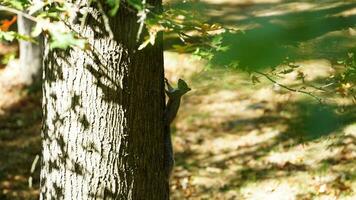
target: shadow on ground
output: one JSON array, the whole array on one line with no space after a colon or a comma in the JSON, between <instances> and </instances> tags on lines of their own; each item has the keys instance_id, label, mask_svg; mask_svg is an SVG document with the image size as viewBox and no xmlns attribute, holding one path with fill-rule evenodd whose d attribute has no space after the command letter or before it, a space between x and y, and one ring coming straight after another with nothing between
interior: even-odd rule
<instances>
[{"instance_id":1,"label":"shadow on ground","mask_svg":"<svg viewBox=\"0 0 356 200\"><path fill-rule=\"evenodd\" d=\"M256 101L254 95L259 89L255 88L243 89L238 87L223 89L224 75L212 72L206 72L217 80L205 80L210 81L209 90L204 92L198 90L205 81L195 80L197 93L189 96L187 101L192 103L186 108L190 113L184 114L185 117L210 107L217 107L216 111L209 109L205 115L195 115L196 119L184 119L180 122L175 143L183 143L184 147L176 153L176 163L178 167L176 178L181 179L180 174L186 170L191 177L191 186L196 193L200 195L205 193L210 195L221 194L215 198L229 199L229 194L233 194L231 199L237 198L246 199L245 189L254 185L258 188L266 188L257 185L267 182L289 183L296 193L293 197L312 199L319 195L327 195L319 194L319 186L325 184L328 189L327 194L337 196L353 194L352 186L355 182L355 169L351 166L355 164L355 156L356 138L354 134L344 132L345 128L356 122L356 104L342 106L335 104L322 104L304 99L283 101L277 102L272 99L267 101ZM230 91L221 94L219 99L209 102L202 100L205 95L211 96L218 87L222 91ZM324 177L326 173L332 177L328 182L316 181L319 176ZM234 105L224 113L220 113L221 106L213 103L220 102L227 107ZM220 122L214 115L223 115L226 120ZM295 189L295 184L309 189ZM244 107L236 113L234 106ZM289 96L284 91L280 91L282 96ZM191 198L197 197L192 191ZM241 77L239 81L242 83L245 78ZM183 198L176 195L174 199ZM229 96L226 101L224 95ZM210 105L203 105L205 101ZM282 198L283 195L275 198Z\"/></svg>"},{"instance_id":2,"label":"shadow on ground","mask_svg":"<svg viewBox=\"0 0 356 200\"><path fill-rule=\"evenodd\" d=\"M212 61L213 66L225 66L234 63L238 63L239 67L251 71L276 66L283 63L288 57L288 61L312 58L314 59L325 58L334 61L343 56L348 52L355 52L356 48L352 44L356 42L354 34L351 28L355 26L356 17L355 13L347 15L343 14L351 11L356 5L356 3L349 1L330 1L326 2L320 1L284 1L279 3L245 4L210 4L201 2L195 3L181 3L173 4L172 7L183 8L192 12L203 11L208 15L209 22L232 26L238 29L244 30L243 32L222 34L222 45L230 47L227 51L217 52ZM167 41L167 45L179 42ZM166 49L171 50L170 46L166 46Z\"/></svg>"},{"instance_id":3,"label":"shadow on ground","mask_svg":"<svg viewBox=\"0 0 356 200\"><path fill-rule=\"evenodd\" d=\"M5 110L5 114L0 116L0 144L1 148L0 155L0 199L5 200L9 199L13 200L34 199L38 199L39 177L39 163L37 163L36 169L33 174L30 173L32 164L37 154L40 154L40 140L41 118L42 115L40 99L40 93L39 92L26 96L26 97ZM28 180L31 175L33 176L33 187L29 189Z\"/></svg>"}]
</instances>

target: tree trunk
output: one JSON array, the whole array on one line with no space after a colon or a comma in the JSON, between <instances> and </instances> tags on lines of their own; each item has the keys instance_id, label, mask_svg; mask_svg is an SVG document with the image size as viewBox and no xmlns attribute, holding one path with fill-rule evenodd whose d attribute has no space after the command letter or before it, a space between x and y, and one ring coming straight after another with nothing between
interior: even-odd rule
<instances>
[{"instance_id":1,"label":"tree trunk","mask_svg":"<svg viewBox=\"0 0 356 200\"><path fill-rule=\"evenodd\" d=\"M163 117L165 104L162 36L158 37L155 46L146 48L141 51L136 50L141 42L136 42L136 35L138 28L136 13L128 10L124 6L120 6L118 13L115 17L109 19L114 38L110 38L104 27L102 17L97 18L90 14L87 20L87 24L82 30L78 23L72 23L71 28L89 39L92 51L85 51L75 48L66 51L50 50L47 44L44 51L44 67L43 100L44 118L42 136L43 141L42 146L41 183L40 199L49 199L88 200L93 199L154 200L169 199L169 185L164 172L164 126ZM162 0L150 0L149 4L160 8ZM94 12L98 13L97 8L93 4Z\"/></svg>"},{"instance_id":2,"label":"tree trunk","mask_svg":"<svg viewBox=\"0 0 356 200\"><path fill-rule=\"evenodd\" d=\"M26 85L30 85L35 82L36 83L40 83L41 78L40 74L42 63L42 53L41 49L42 39L41 37L37 38L39 43L37 44L30 42L22 40L19 41L20 58L19 58L21 70L20 78L22 83ZM27 35L31 35L32 30L35 25L32 21L26 18L19 14L17 19L18 31L20 34Z\"/></svg>"}]
</instances>

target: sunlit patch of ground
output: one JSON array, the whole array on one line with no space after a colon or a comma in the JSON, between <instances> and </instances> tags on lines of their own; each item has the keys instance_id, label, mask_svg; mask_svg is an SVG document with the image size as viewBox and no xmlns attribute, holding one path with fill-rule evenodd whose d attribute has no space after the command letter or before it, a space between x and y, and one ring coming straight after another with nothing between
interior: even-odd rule
<instances>
[{"instance_id":1,"label":"sunlit patch of ground","mask_svg":"<svg viewBox=\"0 0 356 200\"><path fill-rule=\"evenodd\" d=\"M302 114L315 107L300 107L298 101L307 101L310 105L317 104L314 100L281 90L273 90L273 84L264 81L254 86L247 76L239 75L232 72L208 71L192 77L189 82L194 90L184 98L180 114L176 121L174 142L176 155L176 167L172 185L173 191L173 199L274 199L278 200L287 199L355 199L356 171L355 154L356 140L354 136L356 117L352 113L345 113L350 120L336 122L335 126L325 128L323 124L318 123L335 123L332 121L310 121L305 125L302 119L299 123L300 118L306 117L307 121L315 118ZM308 72L312 76L327 74L328 62L318 63L324 71L317 70ZM321 135L314 136L312 131L321 132ZM349 109L355 110L355 105Z\"/></svg>"},{"instance_id":2,"label":"sunlit patch of ground","mask_svg":"<svg viewBox=\"0 0 356 200\"><path fill-rule=\"evenodd\" d=\"M181 111L176 121L174 142L176 155L176 166L172 184L172 199L264 199L271 200L294 199L356 199L355 125L356 121L355 106L350 99L346 99L332 93L322 92L308 86L331 76L339 68L335 61L344 57L355 46L354 28L350 26L329 27L319 26L326 31L319 32L318 28L310 32L294 34L290 41L280 40L277 34L289 34L299 30L308 30L309 26L305 26L309 21L326 17L353 17L350 1L325 1L321 2L311 1L282 1L278 4L258 2L236 5L234 1L225 2L217 1L204 1L215 5L221 3L221 7L211 7L201 4L201 8L210 9L212 20L236 26L241 29L249 29L262 39L252 38L249 44L253 44L253 39L263 43L266 40L276 40L276 43L293 42L292 47L298 59L293 64L299 67L293 72L285 74L283 78L275 78L281 83L299 88L301 82L298 78L298 74L304 74L307 90L323 97L329 97L325 106L321 106L313 99L305 95L290 92L267 81L260 76L261 83L254 85L248 76L222 70L202 72L190 78L190 83L193 90L185 97ZM185 71L174 71L175 80L177 76L188 77L185 72L190 70L186 67ZM236 49L254 52L256 49L247 45L245 49ZM274 52L273 48L256 45ZM321 85L333 91L333 86ZM260 27L260 34L252 30ZM276 36L267 35L271 30ZM293 29L294 24L301 29ZM321 25L315 21L311 21L316 25ZM342 18L334 18L335 22ZM252 57L253 60L261 57Z\"/></svg>"},{"instance_id":3,"label":"sunlit patch of ground","mask_svg":"<svg viewBox=\"0 0 356 200\"><path fill-rule=\"evenodd\" d=\"M16 68L16 61L10 63L6 68L0 70L0 144L1 148L0 155L0 200L18 200L37 199L39 194L38 190L39 180L39 169L38 165L33 176L33 187L29 189L28 180L31 174L30 172L31 166L36 154L39 154L40 148L41 111L40 100L41 102L41 96L39 92L31 94L30 95L18 78L22 72Z\"/></svg>"},{"instance_id":4,"label":"sunlit patch of ground","mask_svg":"<svg viewBox=\"0 0 356 200\"><path fill-rule=\"evenodd\" d=\"M197 58L195 58L192 56L188 54L181 54L173 52L168 52L168 51L164 53L165 68L165 72L166 76L170 77L170 81L175 82L177 82L179 78L183 78L192 76L194 74L199 72L203 70L204 68L205 63ZM179 76L184 74L184 77L179 77Z\"/></svg>"},{"instance_id":5,"label":"sunlit patch of ground","mask_svg":"<svg viewBox=\"0 0 356 200\"><path fill-rule=\"evenodd\" d=\"M226 3L236 5L252 5L256 4L271 3L280 3L284 1L282 0L202 0L202 2L207 2L217 4L222 4Z\"/></svg>"},{"instance_id":6,"label":"sunlit patch of ground","mask_svg":"<svg viewBox=\"0 0 356 200\"><path fill-rule=\"evenodd\" d=\"M167 77L174 83L182 76L193 89L183 99L181 109L173 127L176 164L171 184L173 200L189 199L193 200L208 199L234 200L253 199L273 200L292 199L300 200L329 199L347 200L356 199L356 126L355 105L347 99L338 96L323 107L311 98L305 95L289 92L270 83L260 76L261 83L253 84L249 75L226 70L203 71L205 63L194 60L189 56L166 51L165 56ZM0 92L0 137L0 199L26 199L35 198L38 194L38 170L34 189L29 189L27 182L32 161L39 151L40 105L38 96L29 96L14 89L6 89L6 94ZM290 26L288 19L279 20L262 18L296 13L311 10L332 9L351 1L283 1L275 0L217 1L205 0L216 8L210 12L212 17L242 29L251 29L265 25L273 28L278 25L277 33L281 29ZM346 55L348 49L355 45L355 28L345 26L318 34L314 37L299 41L293 46L300 55L296 63L300 71L304 73L308 82L318 81L327 77L335 70L334 63L328 57L332 58ZM293 72L277 80L292 86L298 86L297 72ZM354 12L351 7L332 13L331 17L352 17ZM261 29L263 38L269 29ZM336 94L317 93L329 97ZM278 39L278 37L270 37L266 39ZM0 85L0 90L6 88ZM302 20L303 24L309 20Z\"/></svg>"},{"instance_id":7,"label":"sunlit patch of ground","mask_svg":"<svg viewBox=\"0 0 356 200\"><path fill-rule=\"evenodd\" d=\"M172 199L259 199L263 200L304 199L356 199L356 161L356 125L356 108L350 99L340 98L338 94L321 93L311 90L332 103L321 107L316 100L304 95L287 91L274 85L261 77L260 82L254 85L248 75L225 70L200 71L193 67L187 68L183 71L174 71L175 67L169 67L170 62L179 67L188 61L167 52L172 60L167 62L168 78L174 73L173 81L179 77L188 77L192 91L184 98L182 108L175 125L174 145L176 156L176 166L172 184ZM305 73L305 82L310 83L329 77L335 72L331 62L326 59L307 59L296 62L299 71ZM296 71L276 80L284 84L299 88ZM347 106L346 110L340 111L341 105Z\"/></svg>"},{"instance_id":8,"label":"sunlit patch of ground","mask_svg":"<svg viewBox=\"0 0 356 200\"><path fill-rule=\"evenodd\" d=\"M10 107L13 104L19 101L23 95L21 91L22 86L21 84L17 84L17 78L20 72L19 70L12 70L11 66L0 70L0 115L4 114L6 108Z\"/></svg>"},{"instance_id":9,"label":"sunlit patch of ground","mask_svg":"<svg viewBox=\"0 0 356 200\"><path fill-rule=\"evenodd\" d=\"M289 1L283 1L279 4L274 6L271 6L271 8L262 10L259 10L252 13L253 16L258 17L268 16L281 15L296 12L308 11L315 10L320 10L334 8L341 5L345 5L345 3L352 3L351 1L347 2L346 1L342 2L332 0L330 1L321 1L323 2L315 1L315 2L297 1L293 2ZM353 14L353 10L351 8L350 10L344 11L334 16L349 16Z\"/></svg>"},{"instance_id":10,"label":"sunlit patch of ground","mask_svg":"<svg viewBox=\"0 0 356 200\"><path fill-rule=\"evenodd\" d=\"M1 148L0 155L0 199L5 200L18 200L37 199L39 194L38 190L39 180L39 171L38 162L33 181L33 188L29 188L28 184L28 180L31 175L30 171L32 163L35 157L40 151L40 140L41 118L40 94L23 95L18 95L19 90L14 89L10 92L1 95L2 99L6 98L13 103L0 106L3 109L4 113L0 115L0 144Z\"/></svg>"}]
</instances>

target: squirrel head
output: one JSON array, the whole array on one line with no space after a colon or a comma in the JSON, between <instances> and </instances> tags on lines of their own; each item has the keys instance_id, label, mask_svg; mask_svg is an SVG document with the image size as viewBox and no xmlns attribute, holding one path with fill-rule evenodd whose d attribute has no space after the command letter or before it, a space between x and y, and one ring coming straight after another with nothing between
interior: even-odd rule
<instances>
[{"instance_id":1,"label":"squirrel head","mask_svg":"<svg viewBox=\"0 0 356 200\"><path fill-rule=\"evenodd\" d=\"M184 93L182 94L184 94L191 90L191 87L190 89L188 85L184 80L180 79L178 81L178 89Z\"/></svg>"}]
</instances>

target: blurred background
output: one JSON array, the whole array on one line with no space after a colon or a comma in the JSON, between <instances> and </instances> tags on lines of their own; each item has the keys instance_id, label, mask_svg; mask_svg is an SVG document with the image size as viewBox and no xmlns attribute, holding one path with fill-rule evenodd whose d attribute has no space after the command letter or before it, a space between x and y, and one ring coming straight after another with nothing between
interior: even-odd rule
<instances>
[{"instance_id":1,"label":"blurred background","mask_svg":"<svg viewBox=\"0 0 356 200\"><path fill-rule=\"evenodd\" d=\"M356 198L356 102L355 94L356 72L356 2L352 0L225 0L170 1L165 2L167 8L179 8L212 24L234 30L222 33L213 41L217 48L202 48L191 52L185 48L180 38L173 34L166 34L164 38L166 77L174 84L180 77L187 81L192 89L183 99L180 111L173 125L173 140L176 163L171 183L172 199L216 199L287 200L332 199L350 200ZM34 66L38 46L13 42L1 42L0 50L0 199L36 199L38 195L39 179L39 166L31 173L31 167L36 155L40 153L41 105L41 87L39 70ZM28 30L32 28L21 27L21 20L6 12L0 12L1 28ZM192 30L190 40L199 40ZM202 55L208 55L208 60L201 59ZM29 187L29 177L34 185ZM305 90L307 94L299 93Z\"/></svg>"}]
</instances>

